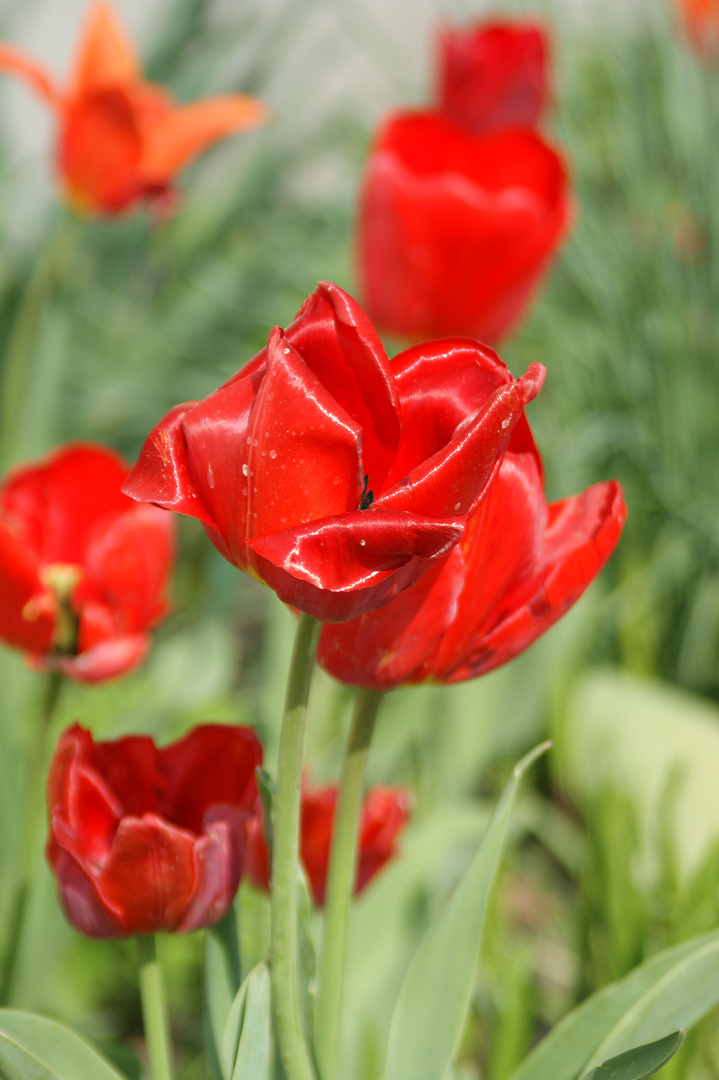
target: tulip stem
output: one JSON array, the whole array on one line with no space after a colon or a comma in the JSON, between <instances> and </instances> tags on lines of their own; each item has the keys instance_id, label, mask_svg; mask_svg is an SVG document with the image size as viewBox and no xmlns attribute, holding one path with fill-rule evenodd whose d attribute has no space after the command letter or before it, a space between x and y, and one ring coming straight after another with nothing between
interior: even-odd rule
<instances>
[{"instance_id":1,"label":"tulip stem","mask_svg":"<svg viewBox=\"0 0 719 1080\"><path fill-rule=\"evenodd\" d=\"M45 686L36 729L32 737L24 792L19 861L14 892L9 915L6 920L7 927L0 967L0 1006L10 1002L23 933L23 930L38 829L43 813L43 791L48 745L48 734L64 681L59 673L53 672L48 675Z\"/></svg>"},{"instance_id":2,"label":"tulip stem","mask_svg":"<svg viewBox=\"0 0 719 1080\"><path fill-rule=\"evenodd\" d=\"M325 902L322 947L319 969L315 1040L318 1063L322 1080L336 1080L341 1032L342 1005L351 901L354 891L358 857L358 835L365 769L382 693L367 689L360 689L357 694L343 760L333 832Z\"/></svg>"},{"instance_id":3,"label":"tulip stem","mask_svg":"<svg viewBox=\"0 0 719 1080\"><path fill-rule=\"evenodd\" d=\"M271 883L271 980L273 1007L278 1048L287 1080L313 1080L315 1074L303 1033L299 1003L297 898L300 801L304 742L308 697L321 623L306 614L299 615L287 686L279 749L274 815L274 836Z\"/></svg>"},{"instance_id":4,"label":"tulip stem","mask_svg":"<svg viewBox=\"0 0 719 1080\"><path fill-rule=\"evenodd\" d=\"M168 1014L161 972L156 953L156 940L154 935L136 937L142 1015L152 1080L172 1080L171 1049Z\"/></svg>"}]
</instances>

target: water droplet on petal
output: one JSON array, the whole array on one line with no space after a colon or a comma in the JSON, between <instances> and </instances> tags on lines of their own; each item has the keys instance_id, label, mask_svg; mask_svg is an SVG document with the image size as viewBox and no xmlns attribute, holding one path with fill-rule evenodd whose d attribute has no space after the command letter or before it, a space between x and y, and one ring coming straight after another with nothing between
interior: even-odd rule
<instances>
[{"instance_id":1,"label":"water droplet on petal","mask_svg":"<svg viewBox=\"0 0 719 1080\"><path fill-rule=\"evenodd\" d=\"M248 476L248 466L246 463L242 465L242 472L244 476Z\"/></svg>"},{"instance_id":2,"label":"water droplet on petal","mask_svg":"<svg viewBox=\"0 0 719 1080\"><path fill-rule=\"evenodd\" d=\"M207 471L207 481L210 488L214 488L214 479L213 472L211 464L208 464Z\"/></svg>"},{"instance_id":3,"label":"water droplet on petal","mask_svg":"<svg viewBox=\"0 0 719 1080\"><path fill-rule=\"evenodd\" d=\"M455 505L454 509L457 510L460 508L461 503L459 502L458 501Z\"/></svg>"},{"instance_id":4,"label":"water droplet on petal","mask_svg":"<svg viewBox=\"0 0 719 1080\"><path fill-rule=\"evenodd\" d=\"M501 425L503 429L505 429L509 426L510 422L510 418L505 418L507 419L503 420Z\"/></svg>"},{"instance_id":5,"label":"water droplet on petal","mask_svg":"<svg viewBox=\"0 0 719 1080\"><path fill-rule=\"evenodd\" d=\"M269 451L269 457L274 460L277 456L277 451L273 449Z\"/></svg>"},{"instance_id":6,"label":"water droplet on petal","mask_svg":"<svg viewBox=\"0 0 719 1080\"><path fill-rule=\"evenodd\" d=\"M366 542L363 538L361 541L360 539L360 546L366 546Z\"/></svg>"}]
</instances>

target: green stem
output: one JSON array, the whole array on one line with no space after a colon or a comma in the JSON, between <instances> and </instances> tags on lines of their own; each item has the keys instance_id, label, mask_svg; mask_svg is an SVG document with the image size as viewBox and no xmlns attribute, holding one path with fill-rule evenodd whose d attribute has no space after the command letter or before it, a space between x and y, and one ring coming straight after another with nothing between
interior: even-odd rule
<instances>
[{"instance_id":1,"label":"green stem","mask_svg":"<svg viewBox=\"0 0 719 1080\"><path fill-rule=\"evenodd\" d=\"M0 975L0 1005L5 1005L11 998L21 941L29 891L29 886L38 828L43 817L44 803L43 799L49 728L58 702L64 678L58 673L51 673L47 678L36 730L32 739L23 801L24 807L20 840L20 858L15 889L6 923L6 930Z\"/></svg>"},{"instance_id":2,"label":"green stem","mask_svg":"<svg viewBox=\"0 0 719 1080\"><path fill-rule=\"evenodd\" d=\"M172 1080L171 1047L168 1015L161 972L156 953L156 940L154 935L136 937L138 961L140 992L144 1031L146 1040L152 1080Z\"/></svg>"},{"instance_id":3,"label":"green stem","mask_svg":"<svg viewBox=\"0 0 719 1080\"><path fill-rule=\"evenodd\" d=\"M322 947L319 970L315 1038L317 1058L322 1080L336 1080L341 1032L342 1005L351 900L354 890L357 865L358 834L365 769L371 740L382 696L379 692L361 688L358 692L344 755L334 827L325 901Z\"/></svg>"},{"instance_id":4,"label":"green stem","mask_svg":"<svg viewBox=\"0 0 719 1080\"><path fill-rule=\"evenodd\" d=\"M314 1071L302 1031L298 991L298 949L297 892L300 801L304 742L308 696L321 624L307 614L300 614L288 678L279 750L274 817L274 837L271 884L271 985L278 1048L287 1080L314 1080Z\"/></svg>"},{"instance_id":5,"label":"green stem","mask_svg":"<svg viewBox=\"0 0 719 1080\"><path fill-rule=\"evenodd\" d=\"M23 410L27 389L31 379L37 338L41 320L61 268L62 261L72 240L77 224L76 219L65 214L37 260L20 299L5 350L2 367L2 382L0 386L0 463L3 471L13 464L17 438L23 418Z\"/></svg>"}]
</instances>

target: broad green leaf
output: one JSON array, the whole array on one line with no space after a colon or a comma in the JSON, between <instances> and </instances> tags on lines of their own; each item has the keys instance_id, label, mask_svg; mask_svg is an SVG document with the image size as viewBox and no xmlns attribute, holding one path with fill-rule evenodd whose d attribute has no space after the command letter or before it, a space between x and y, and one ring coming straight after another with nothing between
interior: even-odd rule
<instances>
[{"instance_id":1,"label":"broad green leaf","mask_svg":"<svg viewBox=\"0 0 719 1080\"><path fill-rule=\"evenodd\" d=\"M684 1030L679 1030L654 1042L636 1047L606 1061L586 1075L582 1080L646 1080L657 1072L677 1053L684 1041L685 1035Z\"/></svg>"},{"instance_id":2,"label":"broad green leaf","mask_svg":"<svg viewBox=\"0 0 719 1080\"><path fill-rule=\"evenodd\" d=\"M514 1073L511 1080L574 1080L610 1057L643 1042L650 1042L677 1028L689 1028L719 1002L719 932L713 932L659 954L619 981L597 992L566 1016L545 1038Z\"/></svg>"},{"instance_id":3,"label":"broad green leaf","mask_svg":"<svg viewBox=\"0 0 719 1080\"><path fill-rule=\"evenodd\" d=\"M54 1021L33 1014L0 1008L0 1073L4 1080L125 1080L122 1076L92 1047L73 1031Z\"/></svg>"},{"instance_id":4,"label":"broad green leaf","mask_svg":"<svg viewBox=\"0 0 719 1080\"><path fill-rule=\"evenodd\" d=\"M471 996L486 907L503 846L506 828L520 779L525 771L549 745L545 744L531 752L517 765L496 809L482 842L440 917L427 932L413 958L403 984L391 1024L384 1080L441 1080L450 1065L462 1032Z\"/></svg>"},{"instance_id":5,"label":"broad green leaf","mask_svg":"<svg viewBox=\"0 0 719 1080\"><path fill-rule=\"evenodd\" d=\"M226 916L207 931L205 950L203 1001L203 1031L207 1062L213 1080L228 1080L222 1075L221 1056L224 1034L229 1012L240 986L240 968L235 905L233 904Z\"/></svg>"},{"instance_id":6,"label":"broad green leaf","mask_svg":"<svg viewBox=\"0 0 719 1080\"><path fill-rule=\"evenodd\" d=\"M253 969L243 983L230 1012L223 1049L223 1066L227 1080L270 1080L271 1068L271 1008L269 971L265 962Z\"/></svg>"}]
</instances>

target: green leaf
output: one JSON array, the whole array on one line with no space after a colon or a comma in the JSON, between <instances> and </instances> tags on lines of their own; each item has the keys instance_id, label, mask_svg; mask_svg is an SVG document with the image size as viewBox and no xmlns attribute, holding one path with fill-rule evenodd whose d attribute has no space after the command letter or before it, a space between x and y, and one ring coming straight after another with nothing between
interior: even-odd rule
<instances>
[{"instance_id":1,"label":"green leaf","mask_svg":"<svg viewBox=\"0 0 719 1080\"><path fill-rule=\"evenodd\" d=\"M243 982L230 1011L223 1041L222 1063L225 1076L228 1080L270 1080L271 1068L271 1011L269 970L266 963L261 963L254 968Z\"/></svg>"},{"instance_id":2,"label":"green leaf","mask_svg":"<svg viewBox=\"0 0 719 1080\"><path fill-rule=\"evenodd\" d=\"M482 842L440 917L428 931L414 956L402 986L391 1024L384 1080L441 1080L450 1065L462 1032L471 996L486 907L504 843L506 827L521 777L549 744L544 744L530 753L517 765L496 809Z\"/></svg>"},{"instance_id":3,"label":"green leaf","mask_svg":"<svg viewBox=\"0 0 719 1080\"><path fill-rule=\"evenodd\" d=\"M33 1014L0 1008L0 1072L5 1080L125 1080L122 1076L92 1047L73 1031L56 1022Z\"/></svg>"},{"instance_id":4,"label":"green leaf","mask_svg":"<svg viewBox=\"0 0 719 1080\"><path fill-rule=\"evenodd\" d=\"M677 1053L684 1041L685 1031L681 1029L656 1041L636 1047L606 1061L586 1075L582 1080L645 1080L655 1074Z\"/></svg>"},{"instance_id":5,"label":"green leaf","mask_svg":"<svg viewBox=\"0 0 719 1080\"><path fill-rule=\"evenodd\" d=\"M268 853L268 862L271 866L273 846L273 827L275 792L275 782L273 777L260 765L255 771L257 787L260 796L262 812L262 829Z\"/></svg>"},{"instance_id":6,"label":"green leaf","mask_svg":"<svg viewBox=\"0 0 719 1080\"><path fill-rule=\"evenodd\" d=\"M636 969L628 976L596 993L562 1020L524 1061L510 1080L575 1080L611 1056L659 1038L668 1030L691 1027L719 1002L719 932L715 931L661 953Z\"/></svg>"},{"instance_id":7,"label":"green leaf","mask_svg":"<svg viewBox=\"0 0 719 1080\"><path fill-rule=\"evenodd\" d=\"M205 950L203 1006L203 1029L205 1048L209 1070L213 1080L229 1080L223 1074L221 1066L221 1053L224 1034L229 1012L240 986L240 968L235 904L226 916L207 931Z\"/></svg>"}]
</instances>

